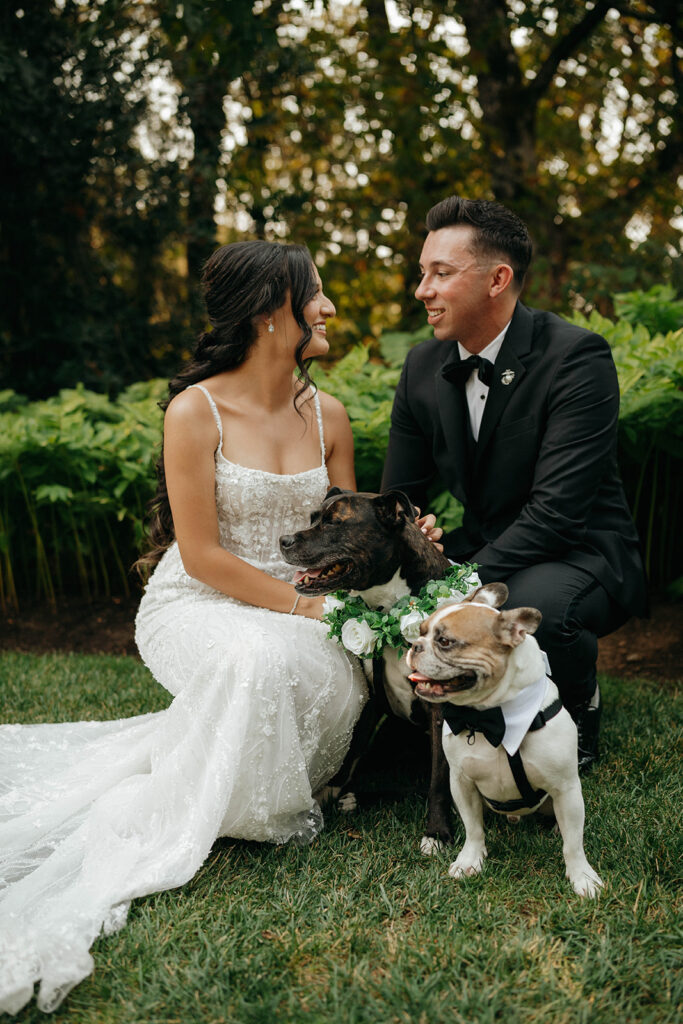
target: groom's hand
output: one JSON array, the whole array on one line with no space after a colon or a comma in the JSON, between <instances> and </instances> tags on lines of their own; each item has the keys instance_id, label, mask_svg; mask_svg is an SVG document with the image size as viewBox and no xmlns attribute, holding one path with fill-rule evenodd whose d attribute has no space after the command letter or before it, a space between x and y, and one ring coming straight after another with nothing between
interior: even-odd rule
<instances>
[{"instance_id":1,"label":"groom's hand","mask_svg":"<svg viewBox=\"0 0 683 1024\"><path fill-rule=\"evenodd\" d=\"M443 534L443 529L436 525L436 517L431 513L421 516L419 508L415 508L418 514L415 520L416 524L424 535L432 542L439 551L443 552L443 545L439 542Z\"/></svg>"}]
</instances>

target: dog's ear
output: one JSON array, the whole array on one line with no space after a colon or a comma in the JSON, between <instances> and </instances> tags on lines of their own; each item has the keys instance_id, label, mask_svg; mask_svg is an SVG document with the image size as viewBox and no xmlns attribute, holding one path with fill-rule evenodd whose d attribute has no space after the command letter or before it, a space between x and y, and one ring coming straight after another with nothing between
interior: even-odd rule
<instances>
[{"instance_id":1,"label":"dog's ear","mask_svg":"<svg viewBox=\"0 0 683 1024\"><path fill-rule=\"evenodd\" d=\"M508 588L503 582L494 582L480 587L465 597L463 603L473 601L486 604L493 608L498 608L507 600L508 594Z\"/></svg>"},{"instance_id":2,"label":"dog's ear","mask_svg":"<svg viewBox=\"0 0 683 1024\"><path fill-rule=\"evenodd\" d=\"M373 504L377 518L386 528L393 528L401 526L407 521L415 521L416 511L410 499L402 491L394 490L376 496L373 500Z\"/></svg>"},{"instance_id":3,"label":"dog's ear","mask_svg":"<svg viewBox=\"0 0 683 1024\"><path fill-rule=\"evenodd\" d=\"M533 634L537 629L542 619L541 611L530 607L523 607L516 609L508 610L500 613L493 624L493 633L502 644L511 647L516 647L524 640L527 634Z\"/></svg>"},{"instance_id":4,"label":"dog's ear","mask_svg":"<svg viewBox=\"0 0 683 1024\"><path fill-rule=\"evenodd\" d=\"M328 490L325 496L325 500L342 494L349 493L355 493L348 490L344 490L336 486L331 486Z\"/></svg>"}]
</instances>

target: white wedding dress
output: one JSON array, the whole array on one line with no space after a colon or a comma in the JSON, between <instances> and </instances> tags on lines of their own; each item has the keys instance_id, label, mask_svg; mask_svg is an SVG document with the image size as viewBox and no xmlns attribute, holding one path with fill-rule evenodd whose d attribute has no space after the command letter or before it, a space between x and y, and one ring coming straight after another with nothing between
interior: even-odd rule
<instances>
[{"instance_id":1,"label":"white wedding dress","mask_svg":"<svg viewBox=\"0 0 683 1024\"><path fill-rule=\"evenodd\" d=\"M123 927L131 899L180 885L194 876L218 836L275 842L311 842L322 826L322 814L312 795L339 769L367 692L359 665L327 635L327 627L317 620L277 613L238 602L187 576L174 543L160 561L145 591L136 621L136 639L144 662L175 698L166 710L122 721L0 726L0 1011L15 1013L33 996L34 983L39 981L38 1007L51 1011L94 967L89 949L96 937ZM323 459L319 467L293 475L279 475L234 465L223 458L221 421L210 395L202 388L211 404L220 436L216 456L216 493L222 546L274 576L288 581L294 571L280 557L278 537L308 525L311 511L320 505L328 485L320 409L315 397Z\"/></svg>"}]
</instances>

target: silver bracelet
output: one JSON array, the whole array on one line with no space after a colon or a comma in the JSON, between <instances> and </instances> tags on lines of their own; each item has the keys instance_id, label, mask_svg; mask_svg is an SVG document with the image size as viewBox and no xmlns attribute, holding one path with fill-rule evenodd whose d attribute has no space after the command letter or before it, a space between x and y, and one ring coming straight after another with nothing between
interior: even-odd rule
<instances>
[{"instance_id":1,"label":"silver bracelet","mask_svg":"<svg viewBox=\"0 0 683 1024\"><path fill-rule=\"evenodd\" d=\"M297 593L294 603L288 614L293 615L295 612L299 602L301 595L302 594Z\"/></svg>"}]
</instances>

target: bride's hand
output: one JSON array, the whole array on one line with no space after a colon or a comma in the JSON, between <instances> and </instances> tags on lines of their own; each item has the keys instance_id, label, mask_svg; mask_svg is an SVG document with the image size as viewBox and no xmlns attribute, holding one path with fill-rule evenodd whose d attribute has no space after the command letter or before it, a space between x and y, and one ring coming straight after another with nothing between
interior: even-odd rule
<instances>
[{"instance_id":1,"label":"bride's hand","mask_svg":"<svg viewBox=\"0 0 683 1024\"><path fill-rule=\"evenodd\" d=\"M443 552L443 545L439 542L443 534L443 529L436 525L436 518L433 514L429 513L424 516L420 516L420 508L415 508L418 514L415 520L416 524L424 535L430 540L439 551Z\"/></svg>"},{"instance_id":2,"label":"bride's hand","mask_svg":"<svg viewBox=\"0 0 683 1024\"><path fill-rule=\"evenodd\" d=\"M296 607L295 614L319 620L322 616L325 596L309 597L301 596Z\"/></svg>"}]
</instances>

